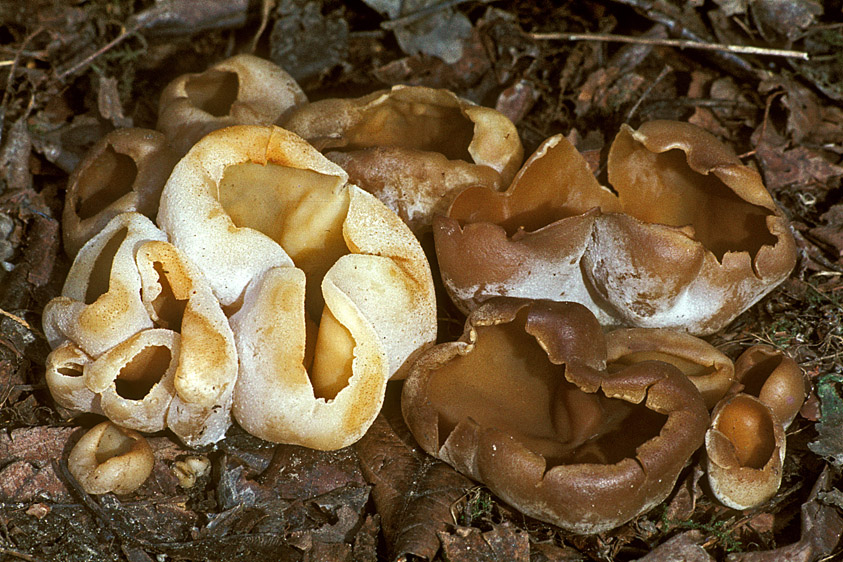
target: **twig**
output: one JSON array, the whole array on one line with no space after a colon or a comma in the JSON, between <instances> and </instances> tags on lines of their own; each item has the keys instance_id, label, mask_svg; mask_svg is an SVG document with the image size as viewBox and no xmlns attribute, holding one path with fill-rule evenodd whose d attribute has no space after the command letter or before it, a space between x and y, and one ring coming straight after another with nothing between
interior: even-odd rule
<instances>
[{"instance_id":1,"label":"twig","mask_svg":"<svg viewBox=\"0 0 843 562\"><path fill-rule=\"evenodd\" d=\"M644 100L650 95L652 91L673 69L670 65L666 65L660 72L656 78L642 94L628 113L625 120L628 123L633 115L634 115Z\"/></svg>"},{"instance_id":2,"label":"twig","mask_svg":"<svg viewBox=\"0 0 843 562\"><path fill-rule=\"evenodd\" d=\"M740 45L736 45L716 43L708 43L692 40L661 38L655 39L612 34L594 33L574 33L553 32L549 33L529 33L529 37L538 40L595 41L616 42L685 48L735 53L785 57L809 60L809 56L807 52Z\"/></svg>"},{"instance_id":3,"label":"twig","mask_svg":"<svg viewBox=\"0 0 843 562\"><path fill-rule=\"evenodd\" d=\"M34 328L26 322L26 320L18 316L4 310L0 307L0 315L6 316L14 321L24 327L31 332L38 334L39 332Z\"/></svg>"},{"instance_id":4,"label":"twig","mask_svg":"<svg viewBox=\"0 0 843 562\"><path fill-rule=\"evenodd\" d=\"M23 57L39 59L40 60L46 60L48 56L48 52L44 50L36 51L26 50L24 49L18 50L12 47L4 46L0 46L0 53L5 53Z\"/></svg>"},{"instance_id":5,"label":"twig","mask_svg":"<svg viewBox=\"0 0 843 562\"><path fill-rule=\"evenodd\" d=\"M761 128L755 148L746 153L739 155L738 158L743 159L756 154L758 146L764 143L764 137L765 135L772 103L775 98L786 93L784 90L774 92L768 96L765 103L765 108Z\"/></svg>"},{"instance_id":6,"label":"twig","mask_svg":"<svg viewBox=\"0 0 843 562\"><path fill-rule=\"evenodd\" d=\"M30 562L39 562L40 559L24 553L2 547L0 547L0 555L9 556Z\"/></svg>"},{"instance_id":7,"label":"twig","mask_svg":"<svg viewBox=\"0 0 843 562\"><path fill-rule=\"evenodd\" d=\"M54 472L66 487L74 492L80 499L84 507L91 511L98 520L123 543L143 548L152 549L154 545L134 534L127 526L125 521L108 512L89 494L83 488L70 471L65 459L61 458L51 461Z\"/></svg>"},{"instance_id":8,"label":"twig","mask_svg":"<svg viewBox=\"0 0 843 562\"><path fill-rule=\"evenodd\" d=\"M123 32L114 39L96 51L74 65L70 68L59 73L57 77L60 81L86 67L91 64L94 60L114 47L136 32L140 26L136 25L122 31Z\"/></svg>"},{"instance_id":9,"label":"twig","mask_svg":"<svg viewBox=\"0 0 843 562\"><path fill-rule=\"evenodd\" d=\"M43 31L44 27L39 27L26 37L20 47L16 49L14 57L7 66L11 66L7 79L5 88L0 103L0 145L3 141L3 132L5 128L5 112L11 96L17 67L24 50L31 40ZM32 106L32 98L30 101L30 109ZM29 108L26 112L28 116ZM34 93L31 95L34 97Z\"/></svg>"},{"instance_id":10,"label":"twig","mask_svg":"<svg viewBox=\"0 0 843 562\"><path fill-rule=\"evenodd\" d=\"M264 32L268 24L269 17L272 10L277 5L275 0L262 0L261 19L258 29L252 39L250 47L250 53L254 53L260 38Z\"/></svg>"},{"instance_id":11,"label":"twig","mask_svg":"<svg viewBox=\"0 0 843 562\"><path fill-rule=\"evenodd\" d=\"M699 43L713 43L711 37L704 37L690 30L680 21L654 8L652 0L614 0L615 2L632 8L640 15L651 21L664 25L672 37ZM729 51L703 50L703 53L714 59L716 64L725 70L746 80L754 80L758 78L756 68L738 54Z\"/></svg>"}]
</instances>

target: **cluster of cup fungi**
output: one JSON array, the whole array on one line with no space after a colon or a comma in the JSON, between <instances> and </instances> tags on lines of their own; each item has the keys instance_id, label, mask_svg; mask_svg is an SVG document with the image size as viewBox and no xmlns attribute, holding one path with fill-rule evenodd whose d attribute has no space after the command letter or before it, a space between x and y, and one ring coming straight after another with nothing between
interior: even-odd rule
<instances>
[{"instance_id":1,"label":"cluster of cup fungi","mask_svg":"<svg viewBox=\"0 0 843 562\"><path fill-rule=\"evenodd\" d=\"M388 380L405 379L401 406L407 424L423 450L479 482L524 513L578 534L596 533L619 526L663 501L694 454L703 447L710 488L721 503L739 510L759 505L774 496L781 482L786 429L804 401L805 385L799 365L776 348L754 345L733 361L699 337L717 332L788 277L797 254L789 226L756 172L711 134L686 122L656 121L620 129L607 157L609 188L598 183L581 154L560 134L549 138L526 161L516 128L504 115L443 90L401 85L357 99L328 99L312 102L283 69L252 55L239 55L174 81L162 92L157 130L115 129L94 146L69 179L63 221L64 247L74 259L61 295L49 302L42 319L51 348L46 379L56 402L70 413L95 412L108 418L78 442L68 459L70 469L89 493L130 493L152 468L152 452L141 433L169 429L188 447L210 446L223 438L233 421L261 439L327 450L345 447L361 438L380 411ZM467 315L464 334L455 342L435 344L437 308L430 263L416 236L432 232L442 282L454 304Z\"/></svg>"}]
</instances>

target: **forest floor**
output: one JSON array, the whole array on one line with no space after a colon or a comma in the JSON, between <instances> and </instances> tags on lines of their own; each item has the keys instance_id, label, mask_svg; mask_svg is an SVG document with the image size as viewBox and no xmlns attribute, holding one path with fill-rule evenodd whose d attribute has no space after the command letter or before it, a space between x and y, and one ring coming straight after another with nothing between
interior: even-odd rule
<instances>
[{"instance_id":1,"label":"forest floor","mask_svg":"<svg viewBox=\"0 0 843 562\"><path fill-rule=\"evenodd\" d=\"M579 1L297 0L87 0L0 0L0 428L0 560L86 561L213 560L563 560L813 561L837 559L841 551L843 492L837 488L843 463L843 20L843 2L811 0L583 0ZM790 220L800 256L792 276L720 333L706 339L732 358L754 343L768 343L797 359L812 387L804 408L787 431L787 453L780 493L760 507L742 512L725 508L709 496L701 463L696 456L665 503L615 530L581 537L524 516L448 466L419 452L395 405L400 390L391 383L384 412L358 445L330 453L263 442L234 427L213 450L190 451L163 432L149 437L157 458L152 477L133 496L92 496L83 493L63 468L69 446L96 419L67 419L56 408L43 381L48 347L40 328L43 305L59 293L70 263L61 246L60 218L68 175L93 143L115 127L155 127L158 95L172 79L243 51L272 59L295 77L311 99L358 96L402 82L448 89L477 103L497 108L515 122L528 155L551 134L565 133L587 158L605 184L605 155L620 125L663 119L687 120L710 130L761 173L770 192ZM172 467L192 455L209 459L214 470L183 488ZM442 311L441 341L458 337L463 323L451 307ZM707 44L707 49L669 45L670 38Z\"/></svg>"}]
</instances>

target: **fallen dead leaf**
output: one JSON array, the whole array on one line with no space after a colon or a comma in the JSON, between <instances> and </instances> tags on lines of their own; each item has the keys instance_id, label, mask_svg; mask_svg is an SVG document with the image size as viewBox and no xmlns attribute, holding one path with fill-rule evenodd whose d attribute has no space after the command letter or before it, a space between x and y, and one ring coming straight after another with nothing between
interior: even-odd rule
<instances>
[{"instance_id":1,"label":"fallen dead leaf","mask_svg":"<svg viewBox=\"0 0 843 562\"><path fill-rule=\"evenodd\" d=\"M810 229L810 235L821 242L828 245L836 251L838 260L843 259L843 204L835 204L819 218L826 224Z\"/></svg>"},{"instance_id":2,"label":"fallen dead leaf","mask_svg":"<svg viewBox=\"0 0 843 562\"><path fill-rule=\"evenodd\" d=\"M52 459L61 458L68 439L75 429L70 427L56 427L40 426L31 428L23 428L0 433L0 458L5 463L0 472L0 502L15 503L28 503L44 501L59 502L67 502L73 498L57 476L51 464Z\"/></svg>"},{"instance_id":3,"label":"fallen dead leaf","mask_svg":"<svg viewBox=\"0 0 843 562\"><path fill-rule=\"evenodd\" d=\"M689 562L713 562L714 559L709 555L701 545L704 539L703 535L700 531L694 530L690 530L677 535L661 544L644 557L640 558L637 562L672 562L676 561Z\"/></svg>"},{"instance_id":4,"label":"fallen dead leaf","mask_svg":"<svg viewBox=\"0 0 843 562\"><path fill-rule=\"evenodd\" d=\"M366 480L373 486L372 495L382 522L383 530L388 546L390 560L404 559L411 554L431 561L439 549L438 533L454 523L450 511L451 505L465 494L475 483L461 475L448 465L427 455L414 441L400 414L400 386L391 383L383 410L365 436L355 445Z\"/></svg>"},{"instance_id":5,"label":"fallen dead leaf","mask_svg":"<svg viewBox=\"0 0 843 562\"><path fill-rule=\"evenodd\" d=\"M832 179L843 175L843 168L831 162L818 151L805 146L800 146L787 150L761 143L757 148L757 153L763 163L762 169L767 187L772 191L777 191L789 186L797 186L802 189L809 189L816 185L822 186L826 184Z\"/></svg>"},{"instance_id":6,"label":"fallen dead leaf","mask_svg":"<svg viewBox=\"0 0 843 562\"><path fill-rule=\"evenodd\" d=\"M484 532L472 527L459 527L453 532L439 531L439 536L445 558L451 562L528 562L530 558L530 545L527 533L516 531L510 523L496 524L491 530Z\"/></svg>"},{"instance_id":7,"label":"fallen dead leaf","mask_svg":"<svg viewBox=\"0 0 843 562\"><path fill-rule=\"evenodd\" d=\"M837 555L828 559L834 552L839 556L838 547L843 529L843 517L836 506L823 504L818 498L819 493L830 490L831 482L831 474L827 466L815 483L808 500L801 508L801 521L802 529L800 541L790 545L767 551L740 553L734 553L727 556L727 562L810 562L837 559Z\"/></svg>"},{"instance_id":8,"label":"fallen dead leaf","mask_svg":"<svg viewBox=\"0 0 843 562\"><path fill-rule=\"evenodd\" d=\"M97 98L100 115L105 119L109 121L117 128L133 127L133 122L131 118L125 116L118 90L118 83L115 77L102 76L99 81L98 94Z\"/></svg>"}]
</instances>

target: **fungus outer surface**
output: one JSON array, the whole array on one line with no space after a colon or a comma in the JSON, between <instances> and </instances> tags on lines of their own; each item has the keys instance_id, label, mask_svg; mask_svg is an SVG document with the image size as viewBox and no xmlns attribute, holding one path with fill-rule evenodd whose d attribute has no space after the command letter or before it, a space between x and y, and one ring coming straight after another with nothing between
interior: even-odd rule
<instances>
[{"instance_id":1,"label":"fungus outer surface","mask_svg":"<svg viewBox=\"0 0 843 562\"><path fill-rule=\"evenodd\" d=\"M635 131L624 125L612 145L608 159L609 179L615 192L598 185L582 156L562 136L550 137L526 162L506 192L500 193L481 187L468 188L455 198L445 219L433 228L445 286L462 310L471 310L484 300L499 295L576 301L587 306L602 322L652 328L674 328L696 334L715 333L787 277L796 262L795 243L784 218L755 171L741 164L730 150L709 133L688 123L654 120ZM491 284L461 267L461 263L482 261L519 262L519 268L498 267L498 277ZM553 235L567 251L549 256L547 239ZM495 245L496 253L480 254L485 243Z\"/></svg>"},{"instance_id":2,"label":"fungus outer surface","mask_svg":"<svg viewBox=\"0 0 843 562\"><path fill-rule=\"evenodd\" d=\"M135 431L123 428L109 421L104 421L84 434L71 451L68 458L68 469L88 494L102 494L110 492L117 494L128 494L139 488L152 472L154 461L152 449L144 437Z\"/></svg>"}]
</instances>

